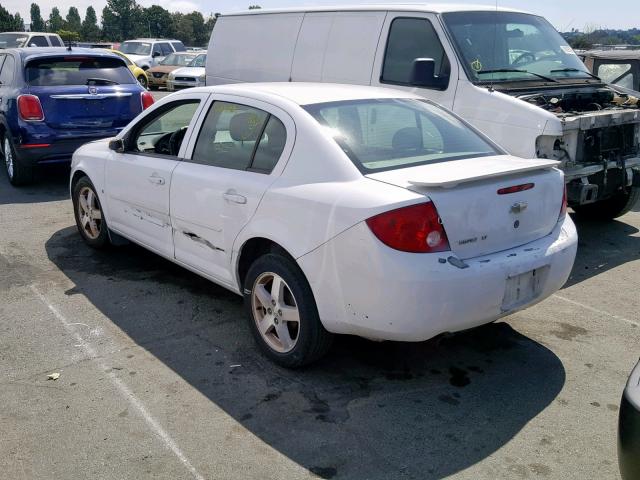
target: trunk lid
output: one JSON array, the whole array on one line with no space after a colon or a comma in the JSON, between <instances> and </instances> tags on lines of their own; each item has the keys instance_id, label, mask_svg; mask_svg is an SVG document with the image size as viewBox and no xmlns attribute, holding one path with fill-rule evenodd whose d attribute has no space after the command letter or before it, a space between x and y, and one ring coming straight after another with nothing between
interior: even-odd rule
<instances>
[{"instance_id":1,"label":"trunk lid","mask_svg":"<svg viewBox=\"0 0 640 480\"><path fill-rule=\"evenodd\" d=\"M369 174L368 178L398 186L427 196L434 202L446 231L452 251L462 260L512 248L528 243L549 234L557 223L561 207L564 185L563 173L554 167L560 162L541 159L529 160L503 155L442 162ZM531 188L511 193L498 194L498 190L525 184L534 184Z\"/></svg>"},{"instance_id":2,"label":"trunk lid","mask_svg":"<svg viewBox=\"0 0 640 480\"><path fill-rule=\"evenodd\" d=\"M59 86L31 87L28 92L39 97L44 112L46 125L55 129L86 129L107 130L120 129L129 123L142 109L140 90L135 86L83 86Z\"/></svg>"}]
</instances>

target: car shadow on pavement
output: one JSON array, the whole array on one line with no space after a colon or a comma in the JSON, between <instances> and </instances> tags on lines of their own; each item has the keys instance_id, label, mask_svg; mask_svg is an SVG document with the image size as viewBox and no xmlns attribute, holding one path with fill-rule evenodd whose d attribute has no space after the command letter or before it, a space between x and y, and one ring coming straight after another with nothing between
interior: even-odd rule
<instances>
[{"instance_id":1,"label":"car shadow on pavement","mask_svg":"<svg viewBox=\"0 0 640 480\"><path fill-rule=\"evenodd\" d=\"M576 259L571 275L564 288L572 286L618 266L640 258L640 238L636 234L640 230L624 221L625 217L615 220L606 222L600 221L591 221L572 216L578 231L579 244Z\"/></svg>"},{"instance_id":2,"label":"car shadow on pavement","mask_svg":"<svg viewBox=\"0 0 640 480\"><path fill-rule=\"evenodd\" d=\"M4 164L0 163L0 182L0 205L8 204L37 203L55 201L61 200L69 198L69 179L70 169L68 165L53 165L43 166L37 169L35 175L33 183L25 186L15 187L9 183L6 172L4 170Z\"/></svg>"},{"instance_id":3,"label":"car shadow on pavement","mask_svg":"<svg viewBox=\"0 0 640 480\"><path fill-rule=\"evenodd\" d=\"M545 346L525 336L503 322L417 344L376 343L353 337L340 337L326 358L310 368L291 372L275 366L260 355L249 333L241 298L133 244L103 252L88 249L71 226L55 233L45 244L49 259L76 285L64 293L84 296L132 339L268 445L322 478L376 479L405 478L436 479L461 471L484 459L513 438L534 417L552 403L565 383L565 371L559 358ZM525 461L525 465L504 465L506 469L538 471L542 466ZM531 433L528 442L544 444L550 439Z\"/></svg>"}]
</instances>

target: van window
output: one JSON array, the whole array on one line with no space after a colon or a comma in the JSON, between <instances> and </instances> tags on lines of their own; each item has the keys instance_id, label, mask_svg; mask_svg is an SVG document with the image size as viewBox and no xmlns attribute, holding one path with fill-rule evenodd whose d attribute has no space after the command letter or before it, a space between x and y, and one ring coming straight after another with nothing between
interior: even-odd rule
<instances>
[{"instance_id":1,"label":"van window","mask_svg":"<svg viewBox=\"0 0 640 480\"><path fill-rule=\"evenodd\" d=\"M186 49L182 42L180 41L173 41L175 42L171 42L171 44L174 48L176 52L186 51Z\"/></svg>"},{"instance_id":2,"label":"van window","mask_svg":"<svg viewBox=\"0 0 640 480\"><path fill-rule=\"evenodd\" d=\"M464 123L443 109L425 101L413 99L366 99L368 100L344 101L310 105L304 107L320 124L327 127L331 135L360 171L367 173L415 166L432 163L500 154L497 149Z\"/></svg>"},{"instance_id":3,"label":"van window","mask_svg":"<svg viewBox=\"0 0 640 480\"><path fill-rule=\"evenodd\" d=\"M47 47L50 45L49 44L44 36L33 36L28 42L28 46L31 47L35 46L38 47Z\"/></svg>"},{"instance_id":4,"label":"van window","mask_svg":"<svg viewBox=\"0 0 640 480\"><path fill-rule=\"evenodd\" d=\"M450 69L450 64L439 38L430 21L426 19L410 18L396 18L391 24L384 61L381 82L405 85L410 83L414 59L419 58L432 58L435 62L435 74L444 79L442 88L446 90Z\"/></svg>"},{"instance_id":5,"label":"van window","mask_svg":"<svg viewBox=\"0 0 640 480\"><path fill-rule=\"evenodd\" d=\"M255 170L268 173L275 165L284 147L286 136L280 123L277 119L269 125L271 117L269 113L249 106L225 102L215 102L205 118L192 155L191 162L207 165L240 170L246 170L251 169L254 158L259 162ZM260 151L259 155L256 150Z\"/></svg>"}]
</instances>

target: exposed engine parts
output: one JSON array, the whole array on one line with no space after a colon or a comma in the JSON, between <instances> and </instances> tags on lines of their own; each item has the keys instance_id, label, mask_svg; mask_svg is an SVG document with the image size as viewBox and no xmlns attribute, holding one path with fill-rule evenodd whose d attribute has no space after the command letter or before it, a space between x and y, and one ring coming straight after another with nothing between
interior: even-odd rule
<instances>
[{"instance_id":1,"label":"exposed engine parts","mask_svg":"<svg viewBox=\"0 0 640 480\"><path fill-rule=\"evenodd\" d=\"M552 90L527 94L518 95L518 98L544 109L557 114L574 114L581 112L608 110L620 108L638 108L639 99L634 96L619 92L607 87L594 88L575 90Z\"/></svg>"}]
</instances>

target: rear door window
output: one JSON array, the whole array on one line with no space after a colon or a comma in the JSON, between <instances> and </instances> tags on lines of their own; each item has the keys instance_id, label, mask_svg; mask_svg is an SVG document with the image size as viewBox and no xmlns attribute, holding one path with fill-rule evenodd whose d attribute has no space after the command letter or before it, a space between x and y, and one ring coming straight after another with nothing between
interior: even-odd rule
<instances>
[{"instance_id":1,"label":"rear door window","mask_svg":"<svg viewBox=\"0 0 640 480\"><path fill-rule=\"evenodd\" d=\"M419 18L396 18L391 25L385 55L381 80L383 82L402 85L406 85L410 83L414 60L418 58L429 58L435 61L435 74L444 79L449 78L450 66L443 47L430 21Z\"/></svg>"},{"instance_id":2,"label":"rear door window","mask_svg":"<svg viewBox=\"0 0 640 480\"><path fill-rule=\"evenodd\" d=\"M52 46L57 47L62 47L63 45L59 38L56 36L51 35L49 38L50 41Z\"/></svg>"},{"instance_id":3,"label":"rear door window","mask_svg":"<svg viewBox=\"0 0 640 480\"><path fill-rule=\"evenodd\" d=\"M12 85L14 76L15 68L15 61L12 55L5 55L4 64L0 58L0 86L5 86Z\"/></svg>"},{"instance_id":4,"label":"rear door window","mask_svg":"<svg viewBox=\"0 0 640 480\"><path fill-rule=\"evenodd\" d=\"M165 56L170 54L173 53L173 49L171 47L168 43L160 43L159 46L162 56Z\"/></svg>"},{"instance_id":5,"label":"rear door window","mask_svg":"<svg viewBox=\"0 0 640 480\"><path fill-rule=\"evenodd\" d=\"M49 45L48 41L47 40L44 36L33 36L29 41L29 47L48 47Z\"/></svg>"},{"instance_id":6,"label":"rear door window","mask_svg":"<svg viewBox=\"0 0 640 480\"><path fill-rule=\"evenodd\" d=\"M174 48L176 52L185 51L186 51L186 49L182 42L178 41L174 42L171 42L171 43Z\"/></svg>"},{"instance_id":7,"label":"rear door window","mask_svg":"<svg viewBox=\"0 0 640 480\"><path fill-rule=\"evenodd\" d=\"M627 88L632 89L634 88L633 84L632 65L628 63L601 63L598 67L596 74L604 81L607 83L612 83Z\"/></svg>"},{"instance_id":8,"label":"rear door window","mask_svg":"<svg viewBox=\"0 0 640 480\"><path fill-rule=\"evenodd\" d=\"M35 59L29 62L25 68L25 78L28 84L34 86L90 85L105 85L132 84L136 82L123 60L118 58L83 56L60 56Z\"/></svg>"}]
</instances>

